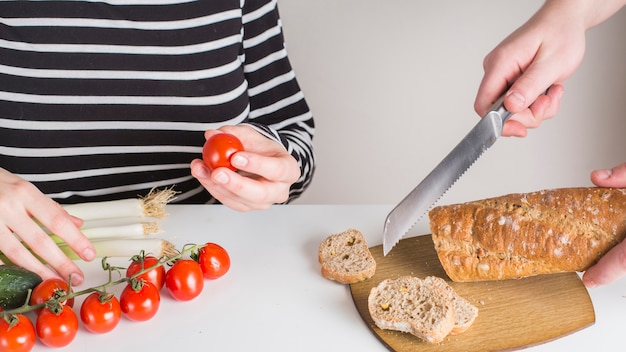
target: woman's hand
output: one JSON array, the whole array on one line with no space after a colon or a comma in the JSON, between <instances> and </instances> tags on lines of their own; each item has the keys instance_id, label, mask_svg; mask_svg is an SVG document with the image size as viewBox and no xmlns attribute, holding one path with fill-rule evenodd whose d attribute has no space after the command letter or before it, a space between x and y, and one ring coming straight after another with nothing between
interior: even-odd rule
<instances>
[{"instance_id":1,"label":"woman's hand","mask_svg":"<svg viewBox=\"0 0 626 352\"><path fill-rule=\"evenodd\" d=\"M626 275L626 241L623 241L608 252L593 266L586 271L583 276L583 282L588 287L594 287L610 283L625 275ZM607 170L596 170L591 173L591 179L594 184L601 187L612 187L619 188L626 187L626 163Z\"/></svg>"},{"instance_id":2,"label":"woman's hand","mask_svg":"<svg viewBox=\"0 0 626 352\"><path fill-rule=\"evenodd\" d=\"M556 115L559 108L564 90L562 85L563 81L572 75L579 66L583 58L585 49L585 34L589 23L587 15L581 7L561 1L548 1L532 18L510 35L485 57L483 64L485 73L479 88L474 105L476 111L481 117L505 90L505 107L514 114L504 127L503 135L523 137L527 135L527 129L539 127L543 121Z\"/></svg>"},{"instance_id":3,"label":"woman's hand","mask_svg":"<svg viewBox=\"0 0 626 352\"><path fill-rule=\"evenodd\" d=\"M244 151L235 153L231 158L231 164L240 171L235 172L227 168L220 168L210 171L200 159L193 160L190 165L192 174L213 196L223 204L238 211L245 211L266 209L273 204L285 202L288 198L291 185L300 178L300 169L298 163L282 145L264 136L251 127L246 125L225 126L217 130L210 130L205 133L205 138L209 138L213 134L225 132L237 136L241 141L244 147Z\"/></svg>"},{"instance_id":4,"label":"woman's hand","mask_svg":"<svg viewBox=\"0 0 626 352\"><path fill-rule=\"evenodd\" d=\"M59 276L67 281L71 274L73 284L78 285L84 280L83 274L76 264L62 252L41 226L43 226L61 238L83 259L89 261L95 257L95 250L89 241L79 230L83 220L72 217L57 203L40 192L34 185L3 169L0 169L0 251L13 263L36 273L44 279ZM45 265L24 246L26 245L50 266Z\"/></svg>"}]
</instances>

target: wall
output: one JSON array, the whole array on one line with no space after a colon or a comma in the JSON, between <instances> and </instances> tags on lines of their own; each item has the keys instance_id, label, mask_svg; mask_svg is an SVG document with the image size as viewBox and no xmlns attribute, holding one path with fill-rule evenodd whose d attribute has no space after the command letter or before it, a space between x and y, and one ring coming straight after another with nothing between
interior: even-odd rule
<instances>
[{"instance_id":1,"label":"wall","mask_svg":"<svg viewBox=\"0 0 626 352\"><path fill-rule=\"evenodd\" d=\"M318 169L310 189L295 203L395 204L431 171L479 119L472 105L482 74L482 59L493 47L534 13L543 1L531 0L506 1L488 0L475 1L343 0L278 0L289 53L301 85L316 118L317 129L315 139ZM626 9L588 32L587 52L581 68L565 83L566 92L558 116L529 133L526 138L502 138L445 194L440 203L464 201L515 192L533 191L546 188L590 185L589 174L592 169L610 167L626 161L626 64Z\"/></svg>"}]
</instances>

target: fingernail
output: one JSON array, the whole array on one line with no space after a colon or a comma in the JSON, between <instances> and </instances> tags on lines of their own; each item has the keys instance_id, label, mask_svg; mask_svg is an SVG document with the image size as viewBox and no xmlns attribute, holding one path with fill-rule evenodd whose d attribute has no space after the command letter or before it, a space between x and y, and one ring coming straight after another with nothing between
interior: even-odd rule
<instances>
[{"instance_id":1,"label":"fingernail","mask_svg":"<svg viewBox=\"0 0 626 352\"><path fill-rule=\"evenodd\" d=\"M597 283L592 280L584 280L584 283L586 287L590 288L594 288L598 286Z\"/></svg>"},{"instance_id":2,"label":"fingernail","mask_svg":"<svg viewBox=\"0 0 626 352\"><path fill-rule=\"evenodd\" d=\"M195 176L198 178L205 178L209 177L209 173L207 171L206 167L200 166L199 166L195 168Z\"/></svg>"},{"instance_id":3,"label":"fingernail","mask_svg":"<svg viewBox=\"0 0 626 352\"><path fill-rule=\"evenodd\" d=\"M228 175L227 174L223 172L220 172L216 174L214 178L215 182L219 183L220 184L224 184L228 183L229 179Z\"/></svg>"},{"instance_id":4,"label":"fingernail","mask_svg":"<svg viewBox=\"0 0 626 352\"><path fill-rule=\"evenodd\" d=\"M508 100L515 105L522 107L525 105L525 98L521 93L517 92L510 92L507 96Z\"/></svg>"},{"instance_id":5,"label":"fingernail","mask_svg":"<svg viewBox=\"0 0 626 352\"><path fill-rule=\"evenodd\" d=\"M94 259L95 257L95 251L91 248L86 248L83 252L83 259L90 261Z\"/></svg>"},{"instance_id":6,"label":"fingernail","mask_svg":"<svg viewBox=\"0 0 626 352\"><path fill-rule=\"evenodd\" d=\"M248 159L242 155L236 154L230 159L231 164L237 168L242 168L246 166L248 162Z\"/></svg>"},{"instance_id":7,"label":"fingernail","mask_svg":"<svg viewBox=\"0 0 626 352\"><path fill-rule=\"evenodd\" d=\"M595 170L594 172L596 177L600 179L609 179L612 175L612 170L608 169L603 169L601 170Z\"/></svg>"},{"instance_id":8,"label":"fingernail","mask_svg":"<svg viewBox=\"0 0 626 352\"><path fill-rule=\"evenodd\" d=\"M71 277L72 285L79 285L83 283L84 279L81 273L72 273Z\"/></svg>"}]
</instances>

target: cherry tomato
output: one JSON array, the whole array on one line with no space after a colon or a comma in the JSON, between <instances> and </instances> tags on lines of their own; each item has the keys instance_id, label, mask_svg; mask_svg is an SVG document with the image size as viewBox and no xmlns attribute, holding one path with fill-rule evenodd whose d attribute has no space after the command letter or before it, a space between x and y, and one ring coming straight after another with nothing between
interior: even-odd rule
<instances>
[{"instance_id":1,"label":"cherry tomato","mask_svg":"<svg viewBox=\"0 0 626 352\"><path fill-rule=\"evenodd\" d=\"M204 287L203 274L199 264L195 261L190 259L182 259L175 262L171 268L166 273L165 285L168 291L173 298L180 301L188 301L193 299L201 293Z\"/></svg>"},{"instance_id":2,"label":"cherry tomato","mask_svg":"<svg viewBox=\"0 0 626 352\"><path fill-rule=\"evenodd\" d=\"M207 243L206 245L198 250L197 260L202 270L204 278L213 280L221 277L230 269L230 258L226 250L218 244L212 243Z\"/></svg>"},{"instance_id":3,"label":"cherry tomato","mask_svg":"<svg viewBox=\"0 0 626 352\"><path fill-rule=\"evenodd\" d=\"M11 316L5 316L4 318L0 318L0 352L27 352L32 350L36 340L35 329L31 321L25 315L19 314Z\"/></svg>"},{"instance_id":4,"label":"cherry tomato","mask_svg":"<svg viewBox=\"0 0 626 352\"><path fill-rule=\"evenodd\" d=\"M59 313L56 313L50 309L46 308L41 311L38 316L36 322L36 329L37 335L42 343L50 347L60 347L67 346L76 336L78 329L78 319L71 307L61 305Z\"/></svg>"},{"instance_id":5,"label":"cherry tomato","mask_svg":"<svg viewBox=\"0 0 626 352\"><path fill-rule=\"evenodd\" d=\"M30 300L30 305L35 305L43 303L54 297L57 298L70 293L69 283L59 278L51 278L43 281L33 289ZM74 298L70 298L70 299L59 302L63 305L66 305L73 308L74 302ZM38 314L43 310L37 308L36 313Z\"/></svg>"},{"instance_id":6,"label":"cherry tomato","mask_svg":"<svg viewBox=\"0 0 626 352\"><path fill-rule=\"evenodd\" d=\"M113 330L118 324L121 318L121 309L119 301L114 295L108 293L94 292L86 297L81 306L80 313L81 320L85 328L92 333L105 333Z\"/></svg>"},{"instance_id":7,"label":"cherry tomato","mask_svg":"<svg viewBox=\"0 0 626 352\"><path fill-rule=\"evenodd\" d=\"M237 137L231 134L225 133L220 133L212 136L207 139L203 147L202 156L205 164L211 171L219 167L227 167L234 171L237 169L231 165L230 160L231 156L236 152L244 150L243 145Z\"/></svg>"},{"instance_id":8,"label":"cherry tomato","mask_svg":"<svg viewBox=\"0 0 626 352\"><path fill-rule=\"evenodd\" d=\"M150 282L144 281L138 285L137 289L133 288L133 284L129 284L125 287L120 296L120 304L121 310L124 316L133 321L145 321L151 319L157 312L160 305L160 297L159 290Z\"/></svg>"},{"instance_id":9,"label":"cherry tomato","mask_svg":"<svg viewBox=\"0 0 626 352\"><path fill-rule=\"evenodd\" d=\"M126 273L126 277L130 277L135 274L147 268L151 267L155 265L159 262L159 259L153 256L148 255L144 257L137 256L132 258L132 262L127 269ZM164 284L165 272L166 271L163 265L161 265L149 271L137 276L137 278L143 279L152 283L160 290ZM142 264L142 258L143 260L143 267Z\"/></svg>"}]
</instances>

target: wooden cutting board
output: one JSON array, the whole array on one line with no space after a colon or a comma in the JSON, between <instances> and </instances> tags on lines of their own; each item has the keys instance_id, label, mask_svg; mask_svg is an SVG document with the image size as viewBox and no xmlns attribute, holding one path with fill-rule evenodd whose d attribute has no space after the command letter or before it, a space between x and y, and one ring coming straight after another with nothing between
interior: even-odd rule
<instances>
[{"instance_id":1,"label":"wooden cutting board","mask_svg":"<svg viewBox=\"0 0 626 352\"><path fill-rule=\"evenodd\" d=\"M591 300L585 287L576 273L553 274L513 280L465 283L451 282L440 264L430 234L401 240L385 258L382 253L382 246L371 247L371 251L377 262L377 272L373 278L350 286L352 297L359 312L364 321L384 344L392 351L489 351L516 350L550 341L592 325L595 321L595 314ZM479 314L471 328L462 334L448 336L441 344L435 345L426 343L410 334L380 329L376 327L368 311L367 300L370 290L384 279L397 277L403 275L410 275L422 278L431 275L442 277L460 294L479 308Z\"/></svg>"}]
</instances>

